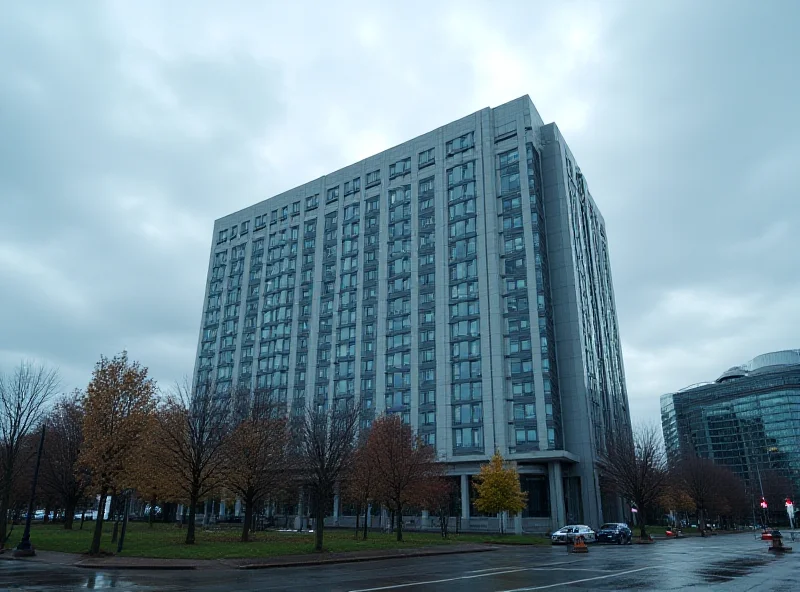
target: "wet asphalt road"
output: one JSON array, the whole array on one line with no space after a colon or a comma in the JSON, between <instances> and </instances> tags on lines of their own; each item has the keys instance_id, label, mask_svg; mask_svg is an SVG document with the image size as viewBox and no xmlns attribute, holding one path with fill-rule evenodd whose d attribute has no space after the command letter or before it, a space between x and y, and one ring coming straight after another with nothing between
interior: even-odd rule
<instances>
[{"instance_id":1,"label":"wet asphalt road","mask_svg":"<svg viewBox=\"0 0 800 592\"><path fill-rule=\"evenodd\" d=\"M89 589L100 590L173 591L196 590L232 592L242 590L252 591L411 592L518 592L538 590L669 590L800 591L800 547L792 553L776 557L766 551L767 543L754 540L752 533L659 542L653 545L613 546L591 546L588 555L569 554L564 547L542 548L508 547L493 552L310 567L255 570L141 571L96 572L83 569L19 561L0 561L0 591L11 590L40 591Z\"/></svg>"}]
</instances>

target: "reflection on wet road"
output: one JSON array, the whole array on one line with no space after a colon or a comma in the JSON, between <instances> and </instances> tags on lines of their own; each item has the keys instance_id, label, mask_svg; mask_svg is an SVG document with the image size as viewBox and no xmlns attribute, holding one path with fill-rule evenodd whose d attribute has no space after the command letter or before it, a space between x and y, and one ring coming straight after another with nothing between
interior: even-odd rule
<instances>
[{"instance_id":1,"label":"reflection on wet road","mask_svg":"<svg viewBox=\"0 0 800 592\"><path fill-rule=\"evenodd\" d=\"M477 592L520 592L567 589L594 590L684 590L689 588L740 591L783 591L800 590L800 552L776 557L766 551L766 543L755 540L752 534L742 534L659 542L653 545L613 546L592 546L588 555L570 555L563 547L545 548L508 547L489 553L432 557L311 567L261 570L133 571L103 572L24 561L0 561L0 590L48 591L89 589L94 590L175 591L194 590L229 592L241 590L363 592L449 592L467 590Z\"/></svg>"}]
</instances>

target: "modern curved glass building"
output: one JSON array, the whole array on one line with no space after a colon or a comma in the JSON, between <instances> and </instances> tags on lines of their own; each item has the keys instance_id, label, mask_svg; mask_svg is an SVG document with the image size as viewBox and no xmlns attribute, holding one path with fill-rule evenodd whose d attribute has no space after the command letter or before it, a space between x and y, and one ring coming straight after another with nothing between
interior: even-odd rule
<instances>
[{"instance_id":1,"label":"modern curved glass building","mask_svg":"<svg viewBox=\"0 0 800 592\"><path fill-rule=\"evenodd\" d=\"M688 454L710 459L729 468L744 479L753 493L759 490L761 477L768 473L787 478L793 483L786 487L794 490L780 494L787 496L800 492L800 349L764 353L744 364L730 368L713 382L695 385L661 396L662 426L667 452L672 462Z\"/></svg>"}]
</instances>

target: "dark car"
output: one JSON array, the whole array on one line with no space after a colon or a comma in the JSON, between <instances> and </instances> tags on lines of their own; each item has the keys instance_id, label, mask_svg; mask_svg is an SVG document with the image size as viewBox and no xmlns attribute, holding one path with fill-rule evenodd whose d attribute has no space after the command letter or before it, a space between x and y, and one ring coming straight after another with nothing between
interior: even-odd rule
<instances>
[{"instance_id":1,"label":"dark car","mask_svg":"<svg viewBox=\"0 0 800 592\"><path fill-rule=\"evenodd\" d=\"M632 533L627 524L621 523L606 523L601 526L596 535L596 540L599 542L622 544L630 544L632 539Z\"/></svg>"}]
</instances>

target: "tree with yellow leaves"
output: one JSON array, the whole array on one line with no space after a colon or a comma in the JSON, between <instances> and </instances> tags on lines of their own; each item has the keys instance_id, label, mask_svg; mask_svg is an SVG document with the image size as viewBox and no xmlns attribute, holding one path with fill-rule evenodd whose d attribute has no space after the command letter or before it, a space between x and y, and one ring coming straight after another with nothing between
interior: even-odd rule
<instances>
[{"instance_id":1,"label":"tree with yellow leaves","mask_svg":"<svg viewBox=\"0 0 800 592\"><path fill-rule=\"evenodd\" d=\"M509 466L505 466L503 456L496 450L489 463L481 465L480 474L474 477L478 497L475 502L475 506L479 511L489 514L494 514L504 512L516 513L521 511L527 503L527 494L521 491L520 481L516 468ZM501 517L500 524L500 532L503 533L503 521Z\"/></svg>"},{"instance_id":2,"label":"tree with yellow leaves","mask_svg":"<svg viewBox=\"0 0 800 592\"><path fill-rule=\"evenodd\" d=\"M155 381L148 377L148 370L137 362L129 361L126 351L109 360L104 355L96 365L83 402L85 412L83 426L84 444L80 454L80 464L89 469L94 490L100 497L95 529L89 553L99 554L106 498L109 494L129 486L136 453L140 446L154 408L156 387Z\"/></svg>"}]
</instances>

